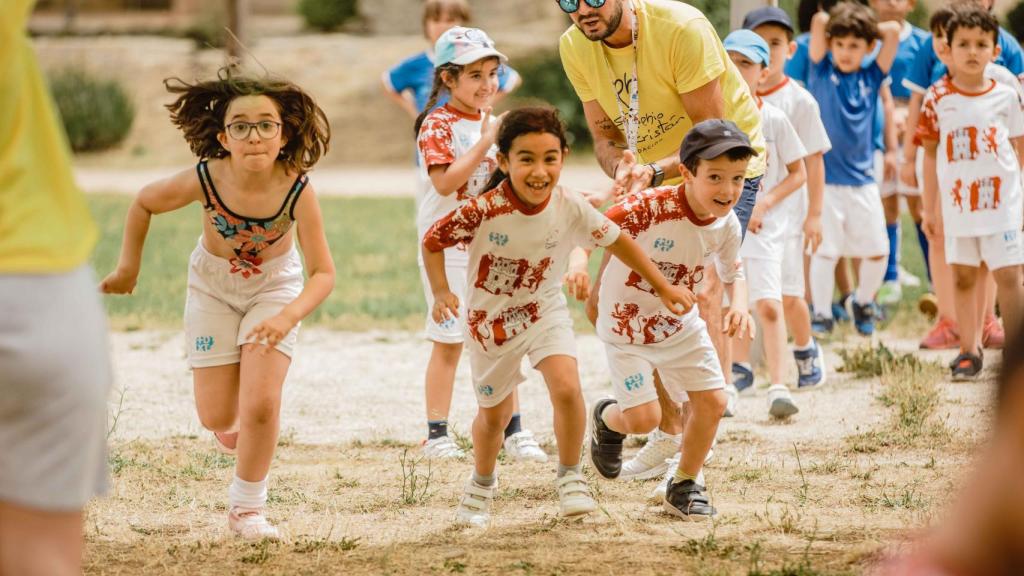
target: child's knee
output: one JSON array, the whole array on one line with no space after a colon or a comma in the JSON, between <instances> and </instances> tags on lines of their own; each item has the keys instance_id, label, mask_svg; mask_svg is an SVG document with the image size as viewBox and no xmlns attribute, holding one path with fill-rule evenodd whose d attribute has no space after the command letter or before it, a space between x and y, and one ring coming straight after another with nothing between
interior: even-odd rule
<instances>
[{"instance_id":1,"label":"child's knee","mask_svg":"<svg viewBox=\"0 0 1024 576\"><path fill-rule=\"evenodd\" d=\"M689 393L691 405L691 409L696 417L704 416L717 419L722 417L727 406L727 396L723 389L716 389Z\"/></svg>"},{"instance_id":2,"label":"child's knee","mask_svg":"<svg viewBox=\"0 0 1024 576\"><path fill-rule=\"evenodd\" d=\"M272 397L265 397L263 398L255 399L245 403L244 408L243 418L251 424L259 426L267 426L275 423L278 417L280 405L276 399Z\"/></svg>"},{"instance_id":3,"label":"child's knee","mask_svg":"<svg viewBox=\"0 0 1024 576\"><path fill-rule=\"evenodd\" d=\"M1009 290L1016 291L1021 287L1022 279L1024 273L1021 266L1009 266L992 271L992 275L996 283L999 290Z\"/></svg>"},{"instance_id":4,"label":"child's knee","mask_svg":"<svg viewBox=\"0 0 1024 576\"><path fill-rule=\"evenodd\" d=\"M756 304L757 311L761 321L774 324L779 321L782 311L782 303L777 300L769 299L761 299Z\"/></svg>"},{"instance_id":5,"label":"child's knee","mask_svg":"<svg viewBox=\"0 0 1024 576\"><path fill-rule=\"evenodd\" d=\"M582 399L582 394L580 385L578 375L574 374L561 374L556 377L550 378L547 383L552 401L558 403L570 403Z\"/></svg>"},{"instance_id":6,"label":"child's knee","mask_svg":"<svg viewBox=\"0 0 1024 576\"><path fill-rule=\"evenodd\" d=\"M964 291L973 290L976 284L978 269L964 266L954 266L953 271L954 283L957 290Z\"/></svg>"},{"instance_id":7,"label":"child's knee","mask_svg":"<svg viewBox=\"0 0 1024 576\"><path fill-rule=\"evenodd\" d=\"M657 402L649 402L622 411L622 418L628 432L639 434L648 433L652 431L659 425L661 418L661 411Z\"/></svg>"},{"instance_id":8,"label":"child's knee","mask_svg":"<svg viewBox=\"0 0 1024 576\"><path fill-rule=\"evenodd\" d=\"M234 411L229 410L197 409L199 419L201 424L205 429L216 432L230 432L236 421L237 415Z\"/></svg>"},{"instance_id":9,"label":"child's knee","mask_svg":"<svg viewBox=\"0 0 1024 576\"><path fill-rule=\"evenodd\" d=\"M512 412L512 395L510 394L501 403L493 407L486 408L481 406L478 410L477 417L477 422L487 430L504 430L511 418Z\"/></svg>"}]
</instances>

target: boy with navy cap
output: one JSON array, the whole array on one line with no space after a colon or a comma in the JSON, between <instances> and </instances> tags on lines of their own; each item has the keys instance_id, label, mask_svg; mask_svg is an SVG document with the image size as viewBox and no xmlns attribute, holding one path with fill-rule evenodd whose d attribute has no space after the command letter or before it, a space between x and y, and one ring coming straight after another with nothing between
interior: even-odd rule
<instances>
[{"instance_id":1,"label":"boy with navy cap","mask_svg":"<svg viewBox=\"0 0 1024 576\"><path fill-rule=\"evenodd\" d=\"M812 337L810 311L806 298L806 270L810 253L816 251L822 237L821 214L825 183L824 155L832 146L822 121L818 103L806 89L786 75L787 62L796 54L797 44L794 40L794 26L787 13L777 7L764 7L749 12L743 22L743 28L754 32L767 43L770 54L767 74L757 89L757 97L785 113L796 132L805 150L806 185L793 194L785 203L789 227L782 248L782 298L785 320L794 342L793 355L798 372L797 390L807 390L824 384L827 372L822 348ZM749 365L738 362L732 365L733 382L741 392L753 385L753 373Z\"/></svg>"},{"instance_id":2,"label":"boy with navy cap","mask_svg":"<svg viewBox=\"0 0 1024 576\"><path fill-rule=\"evenodd\" d=\"M750 288L750 299L754 304L762 332L767 366L771 384L768 393L768 409L771 416L785 419L798 411L785 382L785 364L787 348L787 335L782 306L782 269L783 247L790 228L799 224L790 221L791 203L799 200L796 195L806 181L806 172L803 160L807 152L784 112L754 96L761 113L768 155L767 172L757 195L748 230L740 251ZM770 61L768 44L762 37L750 30L742 29L731 33L724 39L724 46L730 58L754 94L767 74ZM735 360L749 371L749 342L734 342Z\"/></svg>"},{"instance_id":3,"label":"boy with navy cap","mask_svg":"<svg viewBox=\"0 0 1024 576\"><path fill-rule=\"evenodd\" d=\"M652 188L626 196L606 212L606 216L634 238L672 283L698 294L704 283L706 263L714 262L731 304L722 326L707 327L695 307L678 316L657 305L653 290L620 261L611 257L600 279L597 333L605 343L615 397L599 401L593 410L591 456L599 473L612 479L620 471L622 443L627 433L649 433L661 418L653 376L656 369L667 393L675 402L690 401L691 413L685 424L679 466L670 470L663 505L669 513L687 519L703 518L716 514L706 496L701 471L727 403L724 376L708 330L721 330L731 336L750 337L754 326L747 308L746 284L740 257L741 233L739 221L732 208L741 195L746 167L756 152L746 134L728 120L708 120L692 126L680 148L681 185Z\"/></svg>"}]
</instances>

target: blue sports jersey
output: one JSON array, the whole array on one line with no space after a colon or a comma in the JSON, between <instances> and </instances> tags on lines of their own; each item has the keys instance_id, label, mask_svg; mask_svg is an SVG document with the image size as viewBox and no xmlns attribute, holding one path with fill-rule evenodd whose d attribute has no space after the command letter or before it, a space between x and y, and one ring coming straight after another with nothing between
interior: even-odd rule
<instances>
[{"instance_id":1,"label":"blue sports jersey","mask_svg":"<svg viewBox=\"0 0 1024 576\"><path fill-rule=\"evenodd\" d=\"M873 138L875 117L879 104L879 90L886 76L874 60L864 63L860 69L848 74L843 74L835 66L829 53L818 64L808 61L807 88L819 103L821 117L833 146L824 156L826 183L836 185L859 186L874 183L873 164L874 147Z\"/></svg>"},{"instance_id":2,"label":"blue sports jersey","mask_svg":"<svg viewBox=\"0 0 1024 576\"><path fill-rule=\"evenodd\" d=\"M929 87L943 77L947 72L946 66L940 62L935 54L933 46L933 38L929 37L923 43L910 71L903 81L903 85L910 90L924 94ZM1003 66L1019 77L1024 71L1024 55L1018 42L1009 32L1000 27L998 38L1000 53L995 59L995 63Z\"/></svg>"},{"instance_id":3,"label":"blue sports jersey","mask_svg":"<svg viewBox=\"0 0 1024 576\"><path fill-rule=\"evenodd\" d=\"M386 73L386 78L394 90L399 93L409 90L413 91L417 110L422 112L428 101L433 86L434 74L434 65L427 52L424 51L401 62ZM499 66L499 90L504 92L506 87L512 79L519 76L514 69L507 66ZM449 99L446 92L438 101L437 106L443 105Z\"/></svg>"}]
</instances>

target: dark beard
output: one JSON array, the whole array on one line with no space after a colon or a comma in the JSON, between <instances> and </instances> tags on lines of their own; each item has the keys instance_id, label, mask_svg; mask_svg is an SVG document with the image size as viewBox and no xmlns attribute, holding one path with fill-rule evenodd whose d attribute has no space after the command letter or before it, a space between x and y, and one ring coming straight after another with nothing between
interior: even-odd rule
<instances>
[{"instance_id":1,"label":"dark beard","mask_svg":"<svg viewBox=\"0 0 1024 576\"><path fill-rule=\"evenodd\" d=\"M610 18L608 25L605 31L594 36L588 34L580 28L586 38L591 41L602 41L616 32L621 23L623 12L622 2L620 1L616 3L617 8Z\"/></svg>"}]
</instances>

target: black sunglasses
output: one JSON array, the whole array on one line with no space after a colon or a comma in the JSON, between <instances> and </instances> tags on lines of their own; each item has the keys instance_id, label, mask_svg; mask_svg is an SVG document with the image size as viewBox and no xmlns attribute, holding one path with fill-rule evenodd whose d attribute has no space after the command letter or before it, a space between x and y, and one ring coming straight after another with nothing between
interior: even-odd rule
<instances>
[{"instance_id":1,"label":"black sunglasses","mask_svg":"<svg viewBox=\"0 0 1024 576\"><path fill-rule=\"evenodd\" d=\"M580 3L579 0L558 0L558 3L561 9L566 13L571 14L576 12L579 8ZM601 8L606 2L606 0L583 0L587 5L593 8Z\"/></svg>"}]
</instances>

